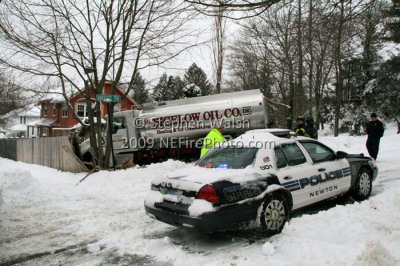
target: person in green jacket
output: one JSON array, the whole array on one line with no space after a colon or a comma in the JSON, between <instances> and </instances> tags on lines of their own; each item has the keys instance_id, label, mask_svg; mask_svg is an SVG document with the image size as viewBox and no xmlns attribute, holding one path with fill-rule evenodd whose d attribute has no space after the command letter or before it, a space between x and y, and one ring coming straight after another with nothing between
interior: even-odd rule
<instances>
[{"instance_id":1,"label":"person in green jacket","mask_svg":"<svg viewBox=\"0 0 400 266\"><path fill-rule=\"evenodd\" d=\"M214 146L220 142L226 141L223 135L222 134L224 127L221 125L220 127L212 129L207 135L204 139L203 144L203 148L202 146L200 158L204 156L209 150L209 149L214 147Z\"/></svg>"},{"instance_id":2,"label":"person in green jacket","mask_svg":"<svg viewBox=\"0 0 400 266\"><path fill-rule=\"evenodd\" d=\"M310 137L310 136L306 130L305 125L305 120L303 116L298 116L296 119L296 123L297 125L295 129L296 134L299 136L301 136Z\"/></svg>"}]
</instances>

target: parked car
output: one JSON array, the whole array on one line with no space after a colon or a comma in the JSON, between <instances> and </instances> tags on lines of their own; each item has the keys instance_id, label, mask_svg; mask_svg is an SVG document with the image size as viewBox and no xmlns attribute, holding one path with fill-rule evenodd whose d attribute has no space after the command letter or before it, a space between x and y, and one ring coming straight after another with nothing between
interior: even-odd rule
<instances>
[{"instance_id":1,"label":"parked car","mask_svg":"<svg viewBox=\"0 0 400 266\"><path fill-rule=\"evenodd\" d=\"M377 177L378 170L373 160L361 154L351 155L341 151L336 152L320 142L306 137L292 137L288 130L276 129L262 129L249 131L232 141L221 143L202 158L192 167L174 171L151 181L151 190L145 200L145 210L149 216L170 225L194 228L206 232L225 230L258 228L262 231L271 234L280 232L292 211L348 192L357 200L367 199L371 193L373 180Z\"/></svg>"}]
</instances>

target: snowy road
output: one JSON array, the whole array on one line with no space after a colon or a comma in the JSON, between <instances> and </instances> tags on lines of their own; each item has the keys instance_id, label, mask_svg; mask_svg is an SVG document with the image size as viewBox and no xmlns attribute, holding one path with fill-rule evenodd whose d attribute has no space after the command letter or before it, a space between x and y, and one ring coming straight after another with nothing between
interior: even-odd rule
<instances>
[{"instance_id":1,"label":"snowy road","mask_svg":"<svg viewBox=\"0 0 400 266\"><path fill-rule=\"evenodd\" d=\"M380 173L375 182L371 198L366 202L340 205L329 203L305 211L294 216L285 227L282 233L273 237L260 239L251 234L237 233L200 234L166 225L146 217L143 206L143 200L150 187L150 180L162 173L189 166L181 162L171 161L142 168L110 172L100 172L91 176L78 186L74 186L84 175L59 172L49 168L12 161L0 158L0 265L18 264L27 265L233 265L400 265L400 164L398 152L400 148L400 136L395 134L395 128L389 128L381 142L381 150L378 162ZM352 137L342 136L338 138L322 137L321 141L336 149L351 152L365 152L365 137Z\"/></svg>"}]
</instances>

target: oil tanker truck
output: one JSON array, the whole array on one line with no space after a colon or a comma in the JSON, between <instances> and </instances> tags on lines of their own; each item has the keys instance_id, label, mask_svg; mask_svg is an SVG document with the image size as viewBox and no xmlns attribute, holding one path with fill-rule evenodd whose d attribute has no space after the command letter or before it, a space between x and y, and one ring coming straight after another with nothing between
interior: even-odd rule
<instances>
[{"instance_id":1,"label":"oil tanker truck","mask_svg":"<svg viewBox=\"0 0 400 266\"><path fill-rule=\"evenodd\" d=\"M136 109L114 113L112 124L113 151L117 164L132 159L137 164L145 164L162 161L170 158L185 161L193 161L199 158L202 141L211 129L223 126L223 134L228 138L236 137L248 130L266 128L268 121L268 111L267 100L259 90L248 90L244 91L227 93L168 101L147 103ZM91 161L90 146L89 140L81 143L81 152L83 161Z\"/></svg>"}]
</instances>

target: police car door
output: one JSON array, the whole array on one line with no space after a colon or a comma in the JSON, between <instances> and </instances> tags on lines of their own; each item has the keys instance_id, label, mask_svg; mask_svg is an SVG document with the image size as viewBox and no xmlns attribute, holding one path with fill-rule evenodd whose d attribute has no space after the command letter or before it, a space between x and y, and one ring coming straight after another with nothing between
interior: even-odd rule
<instances>
[{"instance_id":1,"label":"police car door","mask_svg":"<svg viewBox=\"0 0 400 266\"><path fill-rule=\"evenodd\" d=\"M291 143L283 144L275 148L276 167L277 171L278 178L281 184L287 189L291 192L293 199L293 210L297 209L312 203L309 196L313 189L308 185L299 181L312 175L313 171L313 167L307 160L303 152L295 141Z\"/></svg>"},{"instance_id":2,"label":"police car door","mask_svg":"<svg viewBox=\"0 0 400 266\"><path fill-rule=\"evenodd\" d=\"M311 192L310 197L313 197L317 200L322 200L345 192L350 188L351 182L351 169L347 159L338 159L333 151L325 145L314 141L303 140L299 142L304 149L305 149L313 163L315 174L309 178L310 184L314 186L315 190Z\"/></svg>"}]
</instances>

